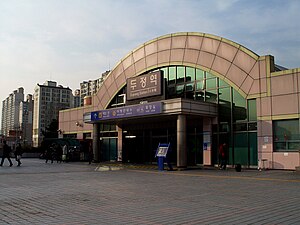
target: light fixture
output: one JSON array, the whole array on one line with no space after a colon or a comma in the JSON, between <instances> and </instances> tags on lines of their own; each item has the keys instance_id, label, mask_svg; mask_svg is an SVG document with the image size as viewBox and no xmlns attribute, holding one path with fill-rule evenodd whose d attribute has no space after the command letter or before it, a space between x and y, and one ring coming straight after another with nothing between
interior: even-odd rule
<instances>
[{"instance_id":1,"label":"light fixture","mask_svg":"<svg viewBox=\"0 0 300 225\"><path fill-rule=\"evenodd\" d=\"M81 127L83 127L83 125L78 122L80 121L77 121L76 124L76 126Z\"/></svg>"},{"instance_id":2,"label":"light fixture","mask_svg":"<svg viewBox=\"0 0 300 225\"><path fill-rule=\"evenodd\" d=\"M134 135L128 135L124 137L128 139L136 138L136 136Z\"/></svg>"}]
</instances>

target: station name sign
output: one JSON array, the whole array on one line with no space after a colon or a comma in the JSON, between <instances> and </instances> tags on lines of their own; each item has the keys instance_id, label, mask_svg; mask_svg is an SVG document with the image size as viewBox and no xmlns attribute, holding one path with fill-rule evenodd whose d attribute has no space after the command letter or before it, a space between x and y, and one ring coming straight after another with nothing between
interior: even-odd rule
<instances>
[{"instance_id":1,"label":"station name sign","mask_svg":"<svg viewBox=\"0 0 300 225\"><path fill-rule=\"evenodd\" d=\"M126 96L127 100L132 100L141 98L150 97L163 94L162 93L162 76L161 71L157 71L157 72L150 73L136 77L127 79L127 94Z\"/></svg>"},{"instance_id":2,"label":"station name sign","mask_svg":"<svg viewBox=\"0 0 300 225\"><path fill-rule=\"evenodd\" d=\"M142 104L129 106L110 109L91 112L91 121L97 121L115 119L119 119L133 117L150 115L162 113L162 102L155 102L153 103Z\"/></svg>"}]
</instances>

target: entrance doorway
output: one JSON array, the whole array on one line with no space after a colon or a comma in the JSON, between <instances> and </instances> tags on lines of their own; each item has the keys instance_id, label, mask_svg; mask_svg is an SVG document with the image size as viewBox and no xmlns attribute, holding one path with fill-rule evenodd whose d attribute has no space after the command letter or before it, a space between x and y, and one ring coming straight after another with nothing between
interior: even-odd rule
<instances>
[{"instance_id":1,"label":"entrance doorway","mask_svg":"<svg viewBox=\"0 0 300 225\"><path fill-rule=\"evenodd\" d=\"M123 162L138 163L153 163L157 161L155 154L159 143L170 143L170 147L168 156L171 163L176 164L177 162L177 121L175 116L171 116L173 117L160 119L160 121L148 121L146 124L144 120L142 124L138 123L132 124L122 124L123 136L123 147L122 154ZM187 152L187 165L189 166L203 163L203 127L202 118L190 117L187 120L187 132L186 136Z\"/></svg>"},{"instance_id":2,"label":"entrance doorway","mask_svg":"<svg viewBox=\"0 0 300 225\"><path fill-rule=\"evenodd\" d=\"M124 162L137 163L152 163L157 161L155 154L159 143L170 143L170 147L169 156L172 163L176 163L176 123L167 122L168 126L164 126L165 122L157 124L146 124L142 127L135 126L129 125L123 126L123 153L122 157Z\"/></svg>"},{"instance_id":3,"label":"entrance doorway","mask_svg":"<svg viewBox=\"0 0 300 225\"><path fill-rule=\"evenodd\" d=\"M101 148L100 155L101 161L116 161L117 159L117 138L115 137L111 137L109 138L101 138L100 140L100 144Z\"/></svg>"}]
</instances>

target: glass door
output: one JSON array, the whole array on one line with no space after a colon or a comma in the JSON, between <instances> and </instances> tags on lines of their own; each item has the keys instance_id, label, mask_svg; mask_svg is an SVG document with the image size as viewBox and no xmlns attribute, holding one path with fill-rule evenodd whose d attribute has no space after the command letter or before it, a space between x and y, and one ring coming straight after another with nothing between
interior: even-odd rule
<instances>
[{"instance_id":1,"label":"glass door","mask_svg":"<svg viewBox=\"0 0 300 225\"><path fill-rule=\"evenodd\" d=\"M101 142L100 143L101 161L116 161L117 159L117 138L102 138Z\"/></svg>"}]
</instances>

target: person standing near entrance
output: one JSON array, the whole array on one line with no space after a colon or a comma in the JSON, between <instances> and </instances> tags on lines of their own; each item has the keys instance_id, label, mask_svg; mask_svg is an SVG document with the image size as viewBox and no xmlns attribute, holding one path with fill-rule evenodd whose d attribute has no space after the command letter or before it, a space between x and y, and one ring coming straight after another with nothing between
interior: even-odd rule
<instances>
[{"instance_id":1,"label":"person standing near entrance","mask_svg":"<svg viewBox=\"0 0 300 225\"><path fill-rule=\"evenodd\" d=\"M60 144L58 144L55 146L56 150L55 152L57 164L59 161L61 163L62 162L62 158L63 152L62 148Z\"/></svg>"},{"instance_id":2,"label":"person standing near entrance","mask_svg":"<svg viewBox=\"0 0 300 225\"><path fill-rule=\"evenodd\" d=\"M68 147L66 144L65 144L62 149L62 160L63 162L67 162Z\"/></svg>"},{"instance_id":3,"label":"person standing near entrance","mask_svg":"<svg viewBox=\"0 0 300 225\"><path fill-rule=\"evenodd\" d=\"M89 164L91 164L93 159L94 158L93 153L92 143L89 144L88 154L88 158Z\"/></svg>"},{"instance_id":4,"label":"person standing near entrance","mask_svg":"<svg viewBox=\"0 0 300 225\"><path fill-rule=\"evenodd\" d=\"M221 161L220 168L221 169L225 170L226 169L227 161L227 145L225 142L219 146L219 156Z\"/></svg>"},{"instance_id":5,"label":"person standing near entrance","mask_svg":"<svg viewBox=\"0 0 300 225\"><path fill-rule=\"evenodd\" d=\"M13 164L10 158L11 149L7 144L5 139L3 142L4 146L3 144L3 154L0 166L3 166L4 160L6 158L7 158L10 164L10 168Z\"/></svg>"},{"instance_id":6,"label":"person standing near entrance","mask_svg":"<svg viewBox=\"0 0 300 225\"><path fill-rule=\"evenodd\" d=\"M15 155L15 159L18 163L17 167L18 166L20 166L22 164L20 160L21 160L22 152L23 154L22 149L20 142L16 148Z\"/></svg>"}]
</instances>

